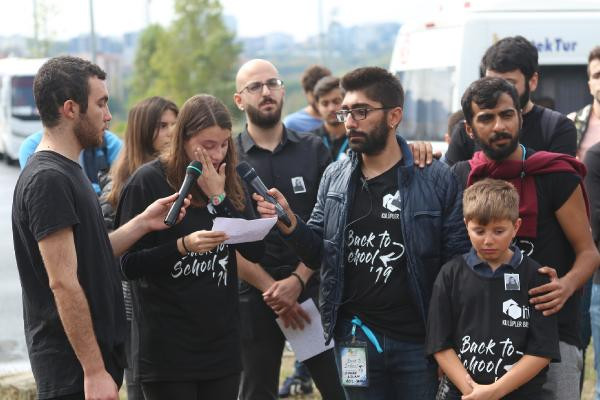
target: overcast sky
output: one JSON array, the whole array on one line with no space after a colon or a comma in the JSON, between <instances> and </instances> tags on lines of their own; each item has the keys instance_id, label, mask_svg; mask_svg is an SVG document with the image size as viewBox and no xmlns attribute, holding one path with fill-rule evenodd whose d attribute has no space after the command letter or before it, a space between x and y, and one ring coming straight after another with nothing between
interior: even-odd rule
<instances>
[{"instance_id":1,"label":"overcast sky","mask_svg":"<svg viewBox=\"0 0 600 400\"><path fill-rule=\"evenodd\" d=\"M382 0L222 0L225 14L235 17L237 25L237 31L240 36L257 36L272 32L287 32L300 39L316 34L319 29L319 15L322 15L322 26L326 28L333 19L345 25L355 25L373 22L402 22L424 14L433 14L442 0L400 1ZM144 27L146 21L145 4L150 3L149 13L150 21L166 24L173 18L173 0L93 0L94 4L96 32L101 35L110 35L117 36L125 32L138 30ZM65 39L89 32L90 26L89 0L37 0L39 4L46 4L50 7L49 15L53 16L49 25L50 37L57 39ZM0 35L5 36L17 34L33 37L33 5L35 0L0 0ZM456 2L461 0L448 0Z\"/></svg>"}]
</instances>

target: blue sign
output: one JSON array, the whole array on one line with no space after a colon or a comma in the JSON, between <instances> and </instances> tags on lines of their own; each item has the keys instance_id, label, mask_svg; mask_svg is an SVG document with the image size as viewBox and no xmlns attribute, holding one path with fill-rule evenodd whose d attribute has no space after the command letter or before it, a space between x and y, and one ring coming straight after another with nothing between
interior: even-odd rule
<instances>
[{"instance_id":1,"label":"blue sign","mask_svg":"<svg viewBox=\"0 0 600 400\"><path fill-rule=\"evenodd\" d=\"M551 53L571 53L575 52L577 45L577 41L568 41L561 38L546 38L542 41L538 41L532 40L532 44L537 48L538 52Z\"/></svg>"}]
</instances>

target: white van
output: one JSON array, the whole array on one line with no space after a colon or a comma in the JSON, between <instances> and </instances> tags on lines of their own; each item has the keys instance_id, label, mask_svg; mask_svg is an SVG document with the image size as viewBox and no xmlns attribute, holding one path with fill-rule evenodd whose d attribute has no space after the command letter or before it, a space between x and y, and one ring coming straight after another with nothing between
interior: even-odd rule
<instances>
[{"instance_id":1,"label":"white van","mask_svg":"<svg viewBox=\"0 0 600 400\"><path fill-rule=\"evenodd\" d=\"M18 159L18 151L23 140L31 134L42 129L39 113L35 105L33 94L33 80L38 70L47 59L0 58L0 153L4 155L6 162L11 163Z\"/></svg>"},{"instance_id":2,"label":"white van","mask_svg":"<svg viewBox=\"0 0 600 400\"><path fill-rule=\"evenodd\" d=\"M488 47L503 37L521 35L528 39L537 47L539 54L540 75L539 86L532 96L534 101L554 101L554 109L565 114L578 109L591 102L587 81L587 58L591 49L600 44L600 1L542 1L536 0L518 1L508 0L496 2L472 0L459 9L440 12L439 16L422 21L405 24L400 28L391 60L390 70L399 77L405 91L404 119L398 131L408 140L423 140L432 141L435 148L444 151L448 147L444 142L448 116L460 109L460 98L469 84L480 77L479 67L481 59Z\"/></svg>"}]
</instances>

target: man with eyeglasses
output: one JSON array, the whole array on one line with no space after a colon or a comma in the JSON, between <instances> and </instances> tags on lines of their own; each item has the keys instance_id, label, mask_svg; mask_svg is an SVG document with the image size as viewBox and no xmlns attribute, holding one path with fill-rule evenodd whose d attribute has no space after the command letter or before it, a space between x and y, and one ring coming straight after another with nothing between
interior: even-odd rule
<instances>
[{"instance_id":1,"label":"man with eyeglasses","mask_svg":"<svg viewBox=\"0 0 600 400\"><path fill-rule=\"evenodd\" d=\"M266 185L280 187L300 215L307 219L315 203L320 179L331 158L321 139L312 134L301 134L286 128L281 119L285 89L275 66L266 60L256 59L244 64L237 73L234 99L236 106L246 114L247 122L246 128L235 140L240 159L251 164ZM278 314L297 313L297 303L312 297L316 301L319 283L318 279L285 244L274 229L265 239L266 250L264 258L258 263L277 281L264 293L243 283L240 288L240 310L242 318L242 352L243 370L240 391L240 399L249 400L276 399L278 395L278 382L285 337L275 321ZM333 349L304 361L324 399L344 399L344 394L338 380Z\"/></svg>"},{"instance_id":2,"label":"man with eyeglasses","mask_svg":"<svg viewBox=\"0 0 600 400\"><path fill-rule=\"evenodd\" d=\"M433 283L441 266L452 257L467 251L469 246L462 218L462 191L453 175L445 165L436 161L424 169L415 166L410 148L406 141L395 132L402 119L404 94L400 82L386 70L376 67L354 69L342 78L341 85L346 93L337 117L345 123L350 149L349 158L334 163L327 168L321 181L317 202L307 223L281 191L273 188L270 192L285 209L292 222L290 227L277 223L282 235L309 268L321 269L320 310L327 341L334 339L339 371L348 399L434 399L437 386L436 366L424 356L425 324ZM261 216L274 216L274 206L254 193Z\"/></svg>"}]
</instances>

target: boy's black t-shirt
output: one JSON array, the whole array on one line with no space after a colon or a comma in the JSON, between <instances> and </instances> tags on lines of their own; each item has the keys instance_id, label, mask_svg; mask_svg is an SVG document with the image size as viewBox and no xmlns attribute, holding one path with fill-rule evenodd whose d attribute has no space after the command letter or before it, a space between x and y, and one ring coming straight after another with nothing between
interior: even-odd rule
<instances>
[{"instance_id":1,"label":"boy's black t-shirt","mask_svg":"<svg viewBox=\"0 0 600 400\"><path fill-rule=\"evenodd\" d=\"M215 215L213 206L206 207L189 207L183 220L171 228L150 233L137 242L122 258L122 264L126 273L130 263L146 262L148 273L132 282L134 307L139 345L139 371L135 371L141 382L158 381L188 381L215 379L241 371L238 287L236 256L237 245L222 244L213 250L203 253L192 253L182 256L177 250L176 242L178 238L200 230L211 230ZM141 166L128 182L123 190L119 204L116 219L117 224L123 224L143 210L156 199L172 194L174 190L168 185L163 167L159 159ZM239 250L247 258L255 262L263 253L251 254ZM244 218L252 219L251 211Z\"/></svg>"},{"instance_id":2,"label":"boy's black t-shirt","mask_svg":"<svg viewBox=\"0 0 600 400\"><path fill-rule=\"evenodd\" d=\"M424 336L424 325L409 293L405 246L401 226L401 209L398 179L398 165L380 175L367 181L363 180L356 190L346 229L345 245L344 292L341 313L346 318L357 316L369 327L397 339L423 343Z\"/></svg>"},{"instance_id":3,"label":"boy's black t-shirt","mask_svg":"<svg viewBox=\"0 0 600 400\"><path fill-rule=\"evenodd\" d=\"M490 384L502 377L524 354L560 360L556 316L545 317L529 303L528 289L550 282L548 277L537 272L540 265L525 255L517 268L507 267L504 272L490 277L484 277L467 264L465 255L454 258L443 266L435 282L428 316L426 350L428 355L450 348L454 349L475 382L482 384ZM538 399L546 374L545 370L504 399Z\"/></svg>"},{"instance_id":4,"label":"boy's black t-shirt","mask_svg":"<svg viewBox=\"0 0 600 400\"><path fill-rule=\"evenodd\" d=\"M570 271L575 260L575 253L570 243L565 235L555 214L564 204L577 188L581 181L577 175L570 173L553 173L535 176L538 209L537 238L517 237L515 243L523 253L527 255L543 266L549 266L556 269L558 277L562 277ZM576 290L558 313L559 335L561 341L580 347L580 320L579 313L581 292ZM466 161L458 163L452 167L459 180L465 187L470 168L469 163ZM526 158L530 157L535 152L528 148L526 152Z\"/></svg>"},{"instance_id":5,"label":"boy's black t-shirt","mask_svg":"<svg viewBox=\"0 0 600 400\"><path fill-rule=\"evenodd\" d=\"M38 389L38 398L43 399L56 397L83 391L83 371L65 333L48 280L48 276L37 243L49 235L68 227L72 228L77 260L77 276L88 303L95 335L103 357L106 369L117 383L121 384L124 365L124 349L126 326L120 278L96 194L79 164L57 153L50 151L40 151L33 154L18 179L13 196L12 223L14 247L23 293L23 314L26 340L32 369Z\"/></svg>"}]
</instances>

